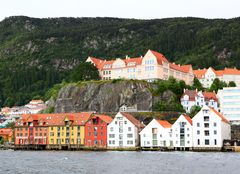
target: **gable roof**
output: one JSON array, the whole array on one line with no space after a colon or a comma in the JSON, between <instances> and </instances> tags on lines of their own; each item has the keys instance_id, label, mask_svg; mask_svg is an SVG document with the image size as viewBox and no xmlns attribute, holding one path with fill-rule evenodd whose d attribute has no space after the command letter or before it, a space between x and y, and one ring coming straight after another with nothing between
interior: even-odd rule
<instances>
[{"instance_id":1,"label":"gable roof","mask_svg":"<svg viewBox=\"0 0 240 174\"><path fill-rule=\"evenodd\" d=\"M194 76L197 78L203 78L203 77L205 74L207 70L208 69L200 69L198 70L193 70Z\"/></svg>"},{"instance_id":2,"label":"gable roof","mask_svg":"<svg viewBox=\"0 0 240 174\"><path fill-rule=\"evenodd\" d=\"M169 62L166 57L162 54L158 52L151 50L149 50L157 59L158 64L162 65L162 62Z\"/></svg>"},{"instance_id":3,"label":"gable roof","mask_svg":"<svg viewBox=\"0 0 240 174\"><path fill-rule=\"evenodd\" d=\"M167 128L171 128L172 126L168 121L162 120L156 120L162 127Z\"/></svg>"},{"instance_id":4,"label":"gable roof","mask_svg":"<svg viewBox=\"0 0 240 174\"><path fill-rule=\"evenodd\" d=\"M183 66L172 63L169 63L170 68L172 69L186 73L188 73L189 72L191 67L193 66L189 65L183 65Z\"/></svg>"},{"instance_id":5,"label":"gable roof","mask_svg":"<svg viewBox=\"0 0 240 174\"><path fill-rule=\"evenodd\" d=\"M109 124L110 123L111 123L113 119L109 116L105 115L96 115L94 116L98 117L105 122Z\"/></svg>"},{"instance_id":6,"label":"gable roof","mask_svg":"<svg viewBox=\"0 0 240 174\"><path fill-rule=\"evenodd\" d=\"M213 92L202 92L202 93L204 97L205 101L210 101L212 99L217 102L218 100L216 94Z\"/></svg>"},{"instance_id":7,"label":"gable roof","mask_svg":"<svg viewBox=\"0 0 240 174\"><path fill-rule=\"evenodd\" d=\"M138 120L133 116L130 114L125 112L121 112L121 114L131 122L138 128L144 128L145 126Z\"/></svg>"},{"instance_id":8,"label":"gable roof","mask_svg":"<svg viewBox=\"0 0 240 174\"><path fill-rule=\"evenodd\" d=\"M135 63L135 67L137 65L141 65L143 57L142 59L142 57L139 57L135 58L128 58L124 59L124 60L126 64L127 67L128 63L132 63L130 62Z\"/></svg>"},{"instance_id":9,"label":"gable roof","mask_svg":"<svg viewBox=\"0 0 240 174\"><path fill-rule=\"evenodd\" d=\"M214 109L212 108L210 108L211 110L212 111L218 116L220 117L222 121L229 124L229 122L224 116Z\"/></svg>"},{"instance_id":10,"label":"gable roof","mask_svg":"<svg viewBox=\"0 0 240 174\"><path fill-rule=\"evenodd\" d=\"M197 96L197 91L195 90L185 90L185 91L182 96L181 98L185 96L183 95L188 95L189 97L189 101L195 101L195 97Z\"/></svg>"},{"instance_id":11,"label":"gable roof","mask_svg":"<svg viewBox=\"0 0 240 174\"><path fill-rule=\"evenodd\" d=\"M183 115L183 116L192 126L192 119L187 115Z\"/></svg>"}]
</instances>

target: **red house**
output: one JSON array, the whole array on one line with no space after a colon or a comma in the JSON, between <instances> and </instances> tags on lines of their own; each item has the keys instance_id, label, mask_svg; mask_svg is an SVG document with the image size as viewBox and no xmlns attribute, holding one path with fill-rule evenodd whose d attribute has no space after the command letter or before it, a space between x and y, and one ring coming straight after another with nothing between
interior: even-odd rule
<instances>
[{"instance_id":1,"label":"red house","mask_svg":"<svg viewBox=\"0 0 240 174\"><path fill-rule=\"evenodd\" d=\"M90 147L107 147L107 125L113 120L111 117L104 115L93 115L88 121L85 126L85 146Z\"/></svg>"},{"instance_id":2,"label":"red house","mask_svg":"<svg viewBox=\"0 0 240 174\"><path fill-rule=\"evenodd\" d=\"M48 128L46 122L47 116L43 114L41 115L36 114L34 115L22 115L22 119L16 122L15 127L15 145L45 145L47 144Z\"/></svg>"}]
</instances>

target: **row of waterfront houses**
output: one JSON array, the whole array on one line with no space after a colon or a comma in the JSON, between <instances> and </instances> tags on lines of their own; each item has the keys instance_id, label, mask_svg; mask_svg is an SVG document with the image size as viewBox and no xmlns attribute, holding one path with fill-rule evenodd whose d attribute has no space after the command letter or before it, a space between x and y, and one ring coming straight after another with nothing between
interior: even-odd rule
<instances>
[{"instance_id":1,"label":"row of waterfront houses","mask_svg":"<svg viewBox=\"0 0 240 174\"><path fill-rule=\"evenodd\" d=\"M154 147L170 149L213 149L220 150L223 145L223 140L227 139L231 139L231 132L229 123L221 114L205 105L192 119L188 116L182 115L172 124L163 120L154 119L146 126L129 113L121 112L117 113L113 120L110 116L97 114L92 112L71 113L51 114L43 114L23 115L21 119L15 123L15 146L18 147L39 146L49 149L64 149L68 148L75 149L83 147L121 148L128 148L141 146L143 148L152 148Z\"/></svg>"}]
</instances>

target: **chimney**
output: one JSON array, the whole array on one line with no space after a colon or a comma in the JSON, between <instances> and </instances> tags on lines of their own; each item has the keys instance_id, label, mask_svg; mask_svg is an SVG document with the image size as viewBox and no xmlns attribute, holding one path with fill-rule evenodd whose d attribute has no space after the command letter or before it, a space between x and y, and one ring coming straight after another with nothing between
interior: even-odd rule
<instances>
[{"instance_id":1,"label":"chimney","mask_svg":"<svg viewBox=\"0 0 240 174\"><path fill-rule=\"evenodd\" d=\"M186 90L184 87L184 94Z\"/></svg>"},{"instance_id":2,"label":"chimney","mask_svg":"<svg viewBox=\"0 0 240 174\"><path fill-rule=\"evenodd\" d=\"M172 63L175 65L175 62Z\"/></svg>"},{"instance_id":3,"label":"chimney","mask_svg":"<svg viewBox=\"0 0 240 174\"><path fill-rule=\"evenodd\" d=\"M129 59L129 57L130 56L126 55L126 59Z\"/></svg>"},{"instance_id":4,"label":"chimney","mask_svg":"<svg viewBox=\"0 0 240 174\"><path fill-rule=\"evenodd\" d=\"M196 87L195 91L198 92L198 89Z\"/></svg>"}]
</instances>

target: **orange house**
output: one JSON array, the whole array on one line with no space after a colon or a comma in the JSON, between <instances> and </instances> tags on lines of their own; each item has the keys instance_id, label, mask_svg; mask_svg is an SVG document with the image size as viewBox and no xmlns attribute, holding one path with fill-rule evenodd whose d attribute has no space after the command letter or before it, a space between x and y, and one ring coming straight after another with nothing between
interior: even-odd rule
<instances>
[{"instance_id":1,"label":"orange house","mask_svg":"<svg viewBox=\"0 0 240 174\"><path fill-rule=\"evenodd\" d=\"M4 128L0 129L0 137L2 137L4 142L12 142L13 134L13 133L12 129L8 128Z\"/></svg>"}]
</instances>

